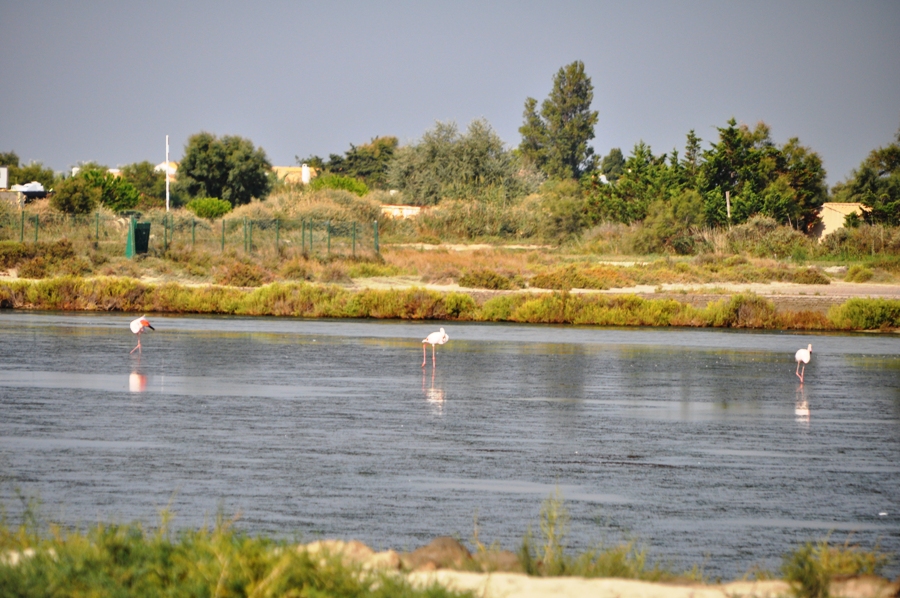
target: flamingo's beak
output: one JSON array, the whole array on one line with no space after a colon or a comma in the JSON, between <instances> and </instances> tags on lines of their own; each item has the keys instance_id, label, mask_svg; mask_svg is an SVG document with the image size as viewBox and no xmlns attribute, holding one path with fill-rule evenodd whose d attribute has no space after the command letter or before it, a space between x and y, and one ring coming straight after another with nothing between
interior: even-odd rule
<instances>
[{"instance_id":1,"label":"flamingo's beak","mask_svg":"<svg viewBox=\"0 0 900 598\"><path fill-rule=\"evenodd\" d=\"M148 321L146 324L146 326L152 330L156 330L155 329Z\"/></svg>"}]
</instances>

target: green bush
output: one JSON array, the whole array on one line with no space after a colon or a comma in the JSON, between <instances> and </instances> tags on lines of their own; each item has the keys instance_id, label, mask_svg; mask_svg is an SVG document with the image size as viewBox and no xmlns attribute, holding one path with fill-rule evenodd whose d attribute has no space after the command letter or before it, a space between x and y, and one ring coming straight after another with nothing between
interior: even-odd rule
<instances>
[{"instance_id":1,"label":"green bush","mask_svg":"<svg viewBox=\"0 0 900 598\"><path fill-rule=\"evenodd\" d=\"M100 203L111 210L117 212L133 209L137 204L140 198L140 194L132 184L123 178L116 176L108 171L91 168L79 173L75 178L83 178L92 186L100 190Z\"/></svg>"},{"instance_id":2,"label":"green bush","mask_svg":"<svg viewBox=\"0 0 900 598\"><path fill-rule=\"evenodd\" d=\"M47 277L48 273L46 260L39 256L32 259L21 262L18 268L18 275L20 278L35 279L41 279Z\"/></svg>"},{"instance_id":3,"label":"green bush","mask_svg":"<svg viewBox=\"0 0 900 598\"><path fill-rule=\"evenodd\" d=\"M792 274L792 281L799 284L830 284L830 278L817 268L795 269Z\"/></svg>"},{"instance_id":4,"label":"green bush","mask_svg":"<svg viewBox=\"0 0 900 598\"><path fill-rule=\"evenodd\" d=\"M486 269L478 269L480 270L469 271L463 274L459 279L458 284L463 287L474 288L481 288L493 290L508 290L512 288L512 284L509 278L492 270Z\"/></svg>"},{"instance_id":5,"label":"green bush","mask_svg":"<svg viewBox=\"0 0 900 598\"><path fill-rule=\"evenodd\" d=\"M271 277L267 271L255 264L249 264L241 262L235 262L230 265L220 268L215 272L214 277L217 284L240 287L258 287L268 282Z\"/></svg>"},{"instance_id":6,"label":"green bush","mask_svg":"<svg viewBox=\"0 0 900 598\"><path fill-rule=\"evenodd\" d=\"M362 181L352 177L333 174L327 174L316 177L312 180L309 186L314 191L325 189L332 189L345 190L355 194L360 197L365 196L368 192L368 186Z\"/></svg>"},{"instance_id":7,"label":"green bush","mask_svg":"<svg viewBox=\"0 0 900 598\"><path fill-rule=\"evenodd\" d=\"M102 194L101 189L83 177L71 177L61 182L50 197L50 203L53 208L67 214L84 214L95 210L101 199Z\"/></svg>"},{"instance_id":8,"label":"green bush","mask_svg":"<svg viewBox=\"0 0 900 598\"><path fill-rule=\"evenodd\" d=\"M798 598L828 598L830 582L834 576L879 575L887 561L887 556L877 551L865 551L856 546L846 544L842 547L830 546L826 539L815 544L808 542L785 557L781 569L784 579L789 582Z\"/></svg>"},{"instance_id":9,"label":"green bush","mask_svg":"<svg viewBox=\"0 0 900 598\"><path fill-rule=\"evenodd\" d=\"M866 266L858 264L856 264L850 267L844 279L847 282L863 283L870 280L874 276L874 272Z\"/></svg>"},{"instance_id":10,"label":"green bush","mask_svg":"<svg viewBox=\"0 0 900 598\"><path fill-rule=\"evenodd\" d=\"M197 198L192 200L184 206L198 217L211 220L219 218L223 216L232 210L232 206L229 202L216 198L205 198Z\"/></svg>"},{"instance_id":11,"label":"green bush","mask_svg":"<svg viewBox=\"0 0 900 598\"><path fill-rule=\"evenodd\" d=\"M864 330L871 330L893 328L900 328L900 300L861 298L855 298L833 307L829 310L828 318L835 327L843 329Z\"/></svg>"}]
</instances>

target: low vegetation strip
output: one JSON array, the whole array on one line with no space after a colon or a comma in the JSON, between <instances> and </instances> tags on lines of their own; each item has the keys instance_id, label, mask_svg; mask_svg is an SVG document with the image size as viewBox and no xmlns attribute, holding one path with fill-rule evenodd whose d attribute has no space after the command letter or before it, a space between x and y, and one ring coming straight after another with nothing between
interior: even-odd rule
<instances>
[{"instance_id":1,"label":"low vegetation strip","mask_svg":"<svg viewBox=\"0 0 900 598\"><path fill-rule=\"evenodd\" d=\"M538 294L526 292L499 294L484 299L460 292L441 293L420 288L377 290L349 290L339 286L300 282L278 282L252 289L226 286L186 286L175 283L150 284L129 278L93 278L62 277L42 280L16 280L0 284L0 307L18 309L171 313L189 313L330 318L357 318L477 321L618 326L668 326L814 330L884 330L900 328L900 301L885 299L852 299L831 309L828 314L808 311L777 310L772 301L751 293L735 295L697 307L671 299L647 299L632 295L573 294L566 291Z\"/></svg>"}]
</instances>

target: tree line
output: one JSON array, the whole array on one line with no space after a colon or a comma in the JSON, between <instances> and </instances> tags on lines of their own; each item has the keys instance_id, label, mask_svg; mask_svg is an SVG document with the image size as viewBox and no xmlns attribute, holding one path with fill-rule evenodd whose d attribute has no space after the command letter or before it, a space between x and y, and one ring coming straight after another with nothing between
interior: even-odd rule
<instances>
[{"instance_id":1,"label":"tree line","mask_svg":"<svg viewBox=\"0 0 900 598\"><path fill-rule=\"evenodd\" d=\"M404 202L416 205L435 205L444 200L509 203L537 193L551 198L545 209L571 232L603 221L640 222L672 231L664 243L674 249L690 227L741 224L757 214L804 232L815 223L819 209L827 200L860 202L868 208L862 218L871 223L900 225L900 131L891 145L873 150L847 180L829 190L825 183L826 172L820 156L795 137L780 145L774 142L767 124L738 125L734 118L718 129L717 139L705 142L692 130L687 133L684 150L657 154L644 141L637 142L627 157L617 147L601 158L590 145L600 113L591 109L594 88L581 60L559 68L546 99L525 98L520 145L508 149L486 120L475 120L463 131L454 123L438 122L417 141L402 147L395 136L381 136L326 159L313 155L295 160L319 170L319 185L347 189L362 195L370 189L398 189ZM233 207L267 196L276 184L266 152L245 138L200 132L188 138L173 190L174 204L210 197ZM54 205L66 212L85 212L101 204L115 210L158 206L164 198L164 175L146 161L122 167L121 177L112 177L101 164L84 164L78 174L61 180L38 162L22 166L14 152L0 153L0 164L10 166L10 183L41 181L47 189L55 185Z\"/></svg>"}]
</instances>

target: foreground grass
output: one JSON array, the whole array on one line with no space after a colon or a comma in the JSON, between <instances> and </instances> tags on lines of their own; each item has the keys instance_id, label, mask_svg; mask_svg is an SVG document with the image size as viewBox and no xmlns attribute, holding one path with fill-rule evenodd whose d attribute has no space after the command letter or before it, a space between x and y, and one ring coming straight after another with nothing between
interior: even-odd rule
<instances>
[{"instance_id":1,"label":"foreground grass","mask_svg":"<svg viewBox=\"0 0 900 598\"><path fill-rule=\"evenodd\" d=\"M235 532L227 523L221 521L211 530L182 531L173 539L163 526L160 531L148 533L139 525L101 524L86 532L68 531L53 527L45 537L31 532L25 526L16 530L0 527L0 596L134 596L259 597L276 596L385 597L434 598L471 595L450 591L438 585L415 589L403 576L369 572L346 566L338 559L325 559L269 539L249 537Z\"/></svg>"},{"instance_id":2,"label":"foreground grass","mask_svg":"<svg viewBox=\"0 0 900 598\"><path fill-rule=\"evenodd\" d=\"M99 524L85 531L64 529L51 525L42 533L32 510L27 510L19 527L11 527L0 519L0 596L163 596L232 597L275 596L386 597L431 597L472 596L468 593L452 592L435 583L425 587L412 585L396 570L371 570L344 561L339 554L312 553L286 542L236 533L230 522L219 517L214 527L170 533L168 522L172 516L165 510L158 530L148 532L140 525ZM539 524L542 542L536 543L529 527L518 553L519 569L532 576L566 576L631 579L655 582L707 582L698 565L681 574L648 559L647 550L632 541L608 548L600 546L572 556L564 547L570 518L559 492L543 501ZM890 557L877 549L869 551L852 544L833 545L826 539L816 543L808 542L783 557L781 573L798 598L828 598L831 581L838 576L880 575ZM477 539L477 522L475 542L480 556L499 548L485 548ZM758 570L753 573L757 579L772 579L775 574ZM476 560L463 565L463 570L480 570Z\"/></svg>"},{"instance_id":3,"label":"foreground grass","mask_svg":"<svg viewBox=\"0 0 900 598\"><path fill-rule=\"evenodd\" d=\"M197 287L174 283L150 284L129 278L98 278L62 277L42 280L19 280L0 283L0 306L8 308L77 311L113 311L163 313L190 313L329 318L366 318L420 320L431 319L445 320L621 326L668 326L814 330L871 330L900 328L900 301L883 299L852 299L833 308L827 315L809 311L778 311L770 300L752 294L736 295L698 307L668 299L646 299L631 295L572 294L566 291L535 293L522 292L498 295L486 299L459 292L441 293L418 288L399 290L348 290L339 286L300 282L271 284L256 288L244 288L209 285Z\"/></svg>"}]
</instances>

